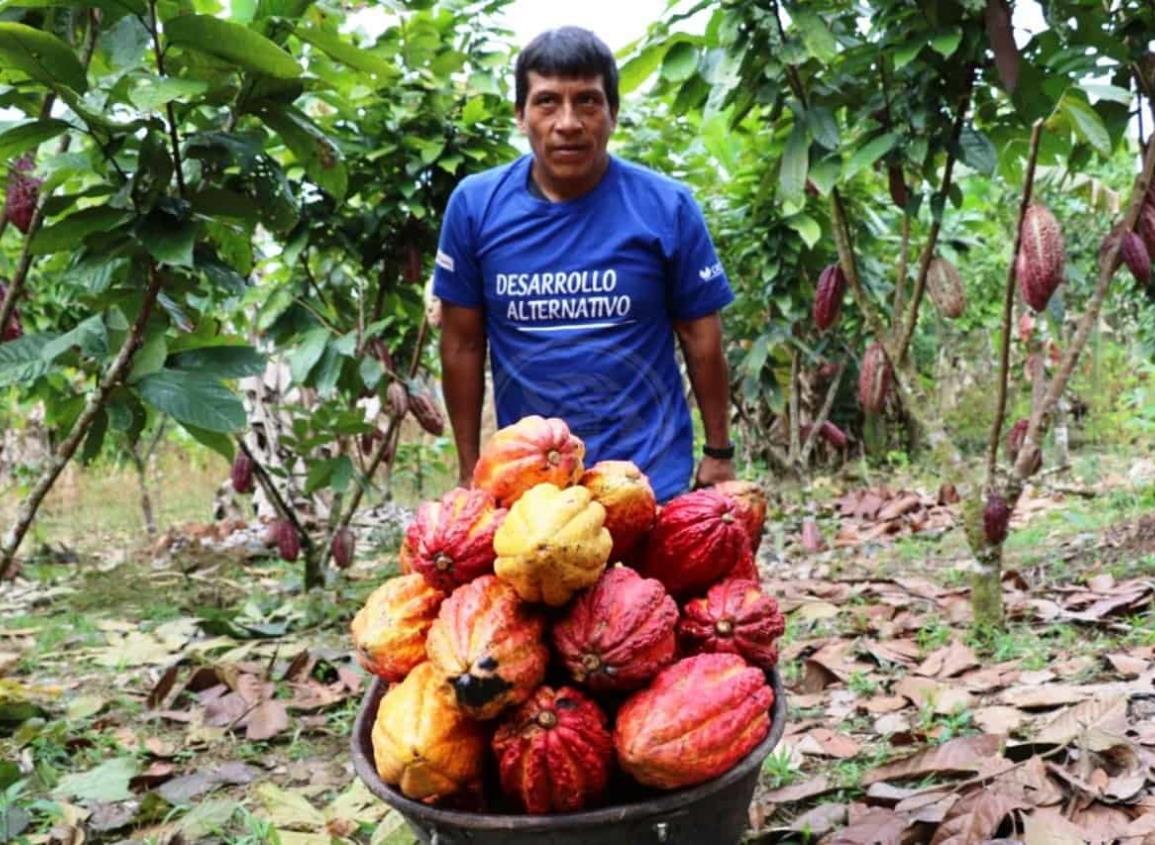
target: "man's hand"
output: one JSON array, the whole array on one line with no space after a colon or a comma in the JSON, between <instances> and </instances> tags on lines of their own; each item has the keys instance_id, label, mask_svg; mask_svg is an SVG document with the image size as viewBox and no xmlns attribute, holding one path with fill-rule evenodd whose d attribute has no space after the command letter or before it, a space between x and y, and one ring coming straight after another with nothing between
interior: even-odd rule
<instances>
[{"instance_id":1,"label":"man's hand","mask_svg":"<svg viewBox=\"0 0 1155 845\"><path fill-rule=\"evenodd\" d=\"M733 462L728 459L720 459L707 456L702 458L695 476L695 487L707 487L725 481L734 480L736 476L733 467Z\"/></svg>"}]
</instances>

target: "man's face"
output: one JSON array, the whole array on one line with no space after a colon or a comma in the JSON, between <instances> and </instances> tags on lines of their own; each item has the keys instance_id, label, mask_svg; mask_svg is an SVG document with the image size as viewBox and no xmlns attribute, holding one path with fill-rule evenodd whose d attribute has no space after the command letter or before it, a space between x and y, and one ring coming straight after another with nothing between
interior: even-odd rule
<instances>
[{"instance_id":1,"label":"man's face","mask_svg":"<svg viewBox=\"0 0 1155 845\"><path fill-rule=\"evenodd\" d=\"M574 78L545 76L531 70L527 76L528 88L525 106L517 115L519 128L527 137L542 176L554 186L591 186L602 174L609 137L616 125L616 113L611 111L601 75Z\"/></svg>"}]
</instances>

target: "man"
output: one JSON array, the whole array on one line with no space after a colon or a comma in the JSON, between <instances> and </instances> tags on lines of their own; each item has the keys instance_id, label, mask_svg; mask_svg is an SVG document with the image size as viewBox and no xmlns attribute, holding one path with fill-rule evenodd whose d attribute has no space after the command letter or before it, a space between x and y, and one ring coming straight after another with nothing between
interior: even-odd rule
<instances>
[{"instance_id":1,"label":"man","mask_svg":"<svg viewBox=\"0 0 1155 845\"><path fill-rule=\"evenodd\" d=\"M702 486L733 478L733 449L728 436L728 375L718 311L734 298L697 204L683 184L607 154L619 107L617 67L607 46L587 30L569 26L538 35L518 57L515 72L517 126L527 137L533 154L463 180L448 201L436 262L433 293L441 300L443 391L458 451L461 482L468 483L478 456L487 344L491 355L498 426L506 426L529 414L561 417L587 445L586 465L605 459L632 460L648 475L660 502L686 490L693 470L693 430L674 353L674 336L680 341L705 431L705 452L693 480Z\"/></svg>"}]
</instances>

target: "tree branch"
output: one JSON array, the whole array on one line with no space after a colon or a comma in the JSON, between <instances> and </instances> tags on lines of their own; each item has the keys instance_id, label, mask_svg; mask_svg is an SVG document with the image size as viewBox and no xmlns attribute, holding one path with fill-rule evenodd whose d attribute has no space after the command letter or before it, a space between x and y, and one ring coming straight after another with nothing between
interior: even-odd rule
<instances>
[{"instance_id":1,"label":"tree branch","mask_svg":"<svg viewBox=\"0 0 1155 845\"><path fill-rule=\"evenodd\" d=\"M803 467L807 466L821 428L827 421L840 385L846 364L842 361L840 362L828 388L826 396L818 415L813 419L811 431L803 448L800 462Z\"/></svg>"},{"instance_id":2,"label":"tree branch","mask_svg":"<svg viewBox=\"0 0 1155 845\"><path fill-rule=\"evenodd\" d=\"M988 447L986 481L988 488L994 484L1001 431L1007 403L1010 342L1015 294L1016 264L1022 240L1022 223L1031 201L1039 148L1043 126L1043 120L1036 120L1032 128L1029 157L1022 190L1014 240L1006 276L997 389L998 395Z\"/></svg>"},{"instance_id":3,"label":"tree branch","mask_svg":"<svg viewBox=\"0 0 1155 845\"><path fill-rule=\"evenodd\" d=\"M790 420L789 425L789 458L797 468L800 456L800 436L799 432L800 422L799 402L800 382L800 358L801 354L798 348L794 347L791 351L791 393L789 401Z\"/></svg>"},{"instance_id":4,"label":"tree branch","mask_svg":"<svg viewBox=\"0 0 1155 845\"><path fill-rule=\"evenodd\" d=\"M180 149L180 144L174 105L171 99L166 105L167 124L176 179L179 195L183 198L186 193ZM149 19L153 45L153 49L159 75L163 78L167 76L164 60L164 53L160 44L160 35L156 12L156 0L149 0Z\"/></svg>"},{"instance_id":5,"label":"tree branch","mask_svg":"<svg viewBox=\"0 0 1155 845\"><path fill-rule=\"evenodd\" d=\"M911 234L911 219L909 213L904 209L903 216L900 253L896 276L894 300L892 312L895 315L901 315L905 304L905 291L907 284L909 253Z\"/></svg>"}]
</instances>

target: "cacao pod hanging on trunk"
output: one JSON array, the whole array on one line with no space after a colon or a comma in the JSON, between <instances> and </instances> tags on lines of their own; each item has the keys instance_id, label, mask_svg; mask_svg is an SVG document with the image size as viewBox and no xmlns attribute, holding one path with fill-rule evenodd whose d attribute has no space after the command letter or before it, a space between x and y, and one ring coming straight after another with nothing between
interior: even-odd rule
<instances>
[{"instance_id":1,"label":"cacao pod hanging on trunk","mask_svg":"<svg viewBox=\"0 0 1155 845\"><path fill-rule=\"evenodd\" d=\"M964 313L966 303L963 280L957 268L950 261L936 256L929 264L926 283L928 293L940 313L947 319L956 319Z\"/></svg>"},{"instance_id":2,"label":"cacao pod hanging on trunk","mask_svg":"<svg viewBox=\"0 0 1155 845\"><path fill-rule=\"evenodd\" d=\"M990 493L987 498L983 514L983 523L985 538L990 545L1000 545L1006 539L1011 511L1005 499L999 493Z\"/></svg>"},{"instance_id":3,"label":"cacao pod hanging on trunk","mask_svg":"<svg viewBox=\"0 0 1155 845\"><path fill-rule=\"evenodd\" d=\"M1119 243L1119 248L1114 265L1110 269L1113 274L1121 264L1125 264L1137 282L1146 286L1151 280L1151 255L1142 237L1136 232L1125 231L1123 225L1118 225L1105 237L1101 245L1099 255L1100 265L1104 262L1112 249Z\"/></svg>"},{"instance_id":4,"label":"cacao pod hanging on trunk","mask_svg":"<svg viewBox=\"0 0 1155 845\"><path fill-rule=\"evenodd\" d=\"M441 410L431 391L427 389L411 391L409 397L409 410L417 420L425 431L434 436L439 436L444 432L445 420Z\"/></svg>"},{"instance_id":5,"label":"cacao pod hanging on trunk","mask_svg":"<svg viewBox=\"0 0 1155 845\"><path fill-rule=\"evenodd\" d=\"M1040 204L1032 203L1024 214L1021 231L1021 242L1016 264L1016 273L1024 300L1036 311L1043 311L1063 278L1065 251L1062 233L1058 222L1049 209Z\"/></svg>"},{"instance_id":6,"label":"cacao pod hanging on trunk","mask_svg":"<svg viewBox=\"0 0 1155 845\"><path fill-rule=\"evenodd\" d=\"M390 415L399 419L405 416L409 409L409 393L404 384L399 381L393 381L388 387L386 393L386 410Z\"/></svg>"},{"instance_id":7,"label":"cacao pod hanging on trunk","mask_svg":"<svg viewBox=\"0 0 1155 845\"><path fill-rule=\"evenodd\" d=\"M10 168L6 190L5 214L8 220L24 234L28 233L33 215L38 203L42 180L30 174L34 167L34 162L31 156L24 156L16 161Z\"/></svg>"},{"instance_id":8,"label":"cacao pod hanging on trunk","mask_svg":"<svg viewBox=\"0 0 1155 845\"><path fill-rule=\"evenodd\" d=\"M300 539L294 524L288 519L277 520L276 539L279 556L287 562L292 562L298 559L300 552Z\"/></svg>"},{"instance_id":9,"label":"cacao pod hanging on trunk","mask_svg":"<svg viewBox=\"0 0 1155 845\"><path fill-rule=\"evenodd\" d=\"M824 331L836 321L840 313L842 301L846 288L846 278L839 264L832 264L824 268L819 277L813 307L813 319L820 331Z\"/></svg>"},{"instance_id":10,"label":"cacao pod hanging on trunk","mask_svg":"<svg viewBox=\"0 0 1155 845\"><path fill-rule=\"evenodd\" d=\"M862 360L859 382L859 400L865 412L876 414L883 412L893 376L891 364L881 343L873 342L867 349Z\"/></svg>"},{"instance_id":11,"label":"cacao pod hanging on trunk","mask_svg":"<svg viewBox=\"0 0 1155 845\"><path fill-rule=\"evenodd\" d=\"M1149 256L1155 256L1155 202L1147 198L1142 205L1139 217L1136 226L1136 230L1142 239L1147 250Z\"/></svg>"},{"instance_id":12,"label":"cacao pod hanging on trunk","mask_svg":"<svg viewBox=\"0 0 1155 845\"><path fill-rule=\"evenodd\" d=\"M888 168L888 184L889 192L893 202L900 210L905 209L908 199L908 194L904 179L904 175L901 166L892 163Z\"/></svg>"},{"instance_id":13,"label":"cacao pod hanging on trunk","mask_svg":"<svg viewBox=\"0 0 1155 845\"><path fill-rule=\"evenodd\" d=\"M253 484L254 462L249 455L242 451L236 454L231 471L231 480L234 491L239 494L247 494L252 493L254 488Z\"/></svg>"},{"instance_id":14,"label":"cacao pod hanging on trunk","mask_svg":"<svg viewBox=\"0 0 1155 845\"><path fill-rule=\"evenodd\" d=\"M355 549L355 538L350 528L344 526L335 535L332 542L332 556L334 563L338 568L345 569L351 565L354 559Z\"/></svg>"}]
</instances>

